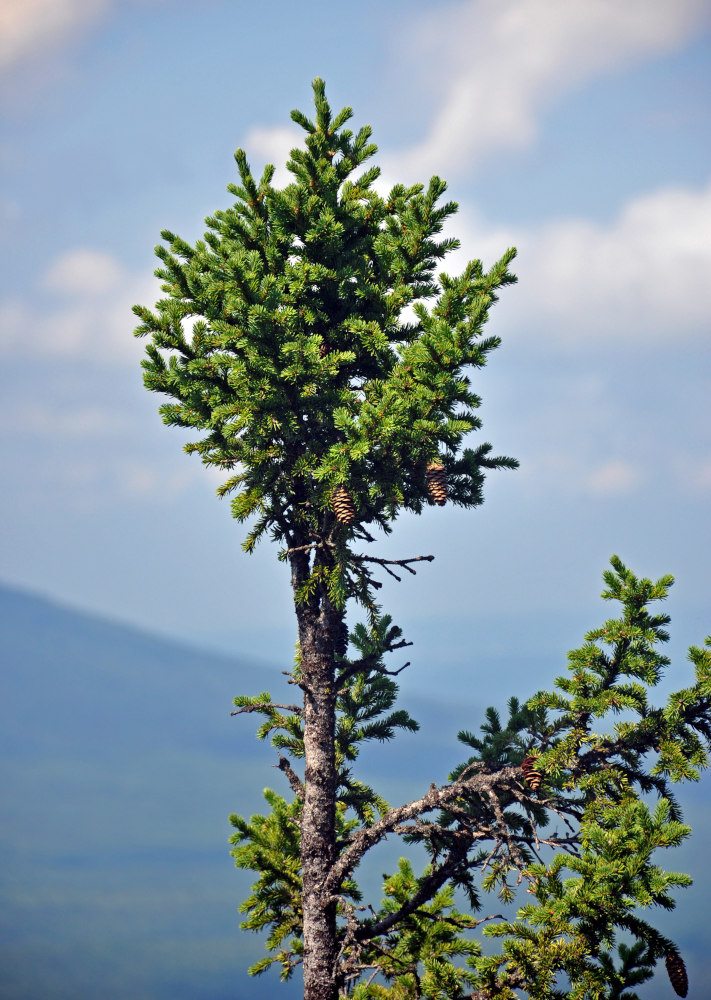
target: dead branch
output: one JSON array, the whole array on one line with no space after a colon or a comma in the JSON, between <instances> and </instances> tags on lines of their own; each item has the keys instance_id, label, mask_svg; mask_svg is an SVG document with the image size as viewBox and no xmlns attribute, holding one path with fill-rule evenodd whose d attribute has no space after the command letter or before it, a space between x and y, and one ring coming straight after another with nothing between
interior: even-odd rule
<instances>
[{"instance_id":1,"label":"dead branch","mask_svg":"<svg viewBox=\"0 0 711 1000\"><path fill-rule=\"evenodd\" d=\"M503 811L499 797L495 794L493 790L489 789L486 794L490 802L496 818L499 828L499 837L502 842L505 842L509 855L514 861L517 867L521 870L525 868L525 862L520 852L516 837L511 833Z\"/></svg>"},{"instance_id":2,"label":"dead branch","mask_svg":"<svg viewBox=\"0 0 711 1000\"><path fill-rule=\"evenodd\" d=\"M299 687L306 695L313 696L312 688L302 680L295 679L291 671L283 670L282 674L288 678L287 683Z\"/></svg>"},{"instance_id":3,"label":"dead branch","mask_svg":"<svg viewBox=\"0 0 711 1000\"><path fill-rule=\"evenodd\" d=\"M493 914L479 919L467 918L457 919L453 917L440 914L433 914L423 910L417 915L432 921L440 921L461 929L474 929L481 924L496 919L506 920L505 915L499 914Z\"/></svg>"},{"instance_id":4,"label":"dead branch","mask_svg":"<svg viewBox=\"0 0 711 1000\"><path fill-rule=\"evenodd\" d=\"M233 716L246 713L251 713L255 711L274 710L284 710L300 716L302 715L302 710L299 706L291 705L286 705L267 702L260 702L244 706L231 712L230 715Z\"/></svg>"}]
</instances>

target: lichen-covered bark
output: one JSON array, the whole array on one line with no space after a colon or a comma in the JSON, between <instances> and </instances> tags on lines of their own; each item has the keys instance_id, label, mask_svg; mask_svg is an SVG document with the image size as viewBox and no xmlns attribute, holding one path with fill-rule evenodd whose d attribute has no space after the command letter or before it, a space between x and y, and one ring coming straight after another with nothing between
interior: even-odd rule
<instances>
[{"instance_id":1,"label":"lichen-covered bark","mask_svg":"<svg viewBox=\"0 0 711 1000\"><path fill-rule=\"evenodd\" d=\"M301 848L303 891L304 974L305 1000L332 1000L336 997L335 978L336 950L336 915L334 903L326 904L324 898L325 883L335 860L335 798L333 669L324 653L315 652L309 663L311 677L317 675L324 679L323 685L314 686L314 695L305 697L304 724L305 764L305 790L301 829Z\"/></svg>"},{"instance_id":2,"label":"lichen-covered bark","mask_svg":"<svg viewBox=\"0 0 711 1000\"><path fill-rule=\"evenodd\" d=\"M336 859L335 816L336 812L335 721L335 650L343 615L330 604L324 593L305 603L296 605L299 630L302 681L304 689L304 706L303 710L305 762L303 810L301 820L301 844L304 962L304 1000L337 1000L337 975L336 904L328 901L325 886ZM308 568L298 567L291 563L294 578Z\"/></svg>"}]
</instances>

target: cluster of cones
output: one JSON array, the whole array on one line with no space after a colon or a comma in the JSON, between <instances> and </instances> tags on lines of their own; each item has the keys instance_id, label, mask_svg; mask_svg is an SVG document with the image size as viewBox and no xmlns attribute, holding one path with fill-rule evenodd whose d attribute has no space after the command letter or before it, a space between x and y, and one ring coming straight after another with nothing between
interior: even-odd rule
<instances>
[{"instance_id":1,"label":"cluster of cones","mask_svg":"<svg viewBox=\"0 0 711 1000\"><path fill-rule=\"evenodd\" d=\"M427 466L426 476L427 489L431 502L441 506L446 505L447 495L447 483L445 470L441 462L432 462ZM355 509L352 497L348 490L343 486L338 486L332 493L332 504L337 520L344 525L351 525L355 519Z\"/></svg>"}]
</instances>

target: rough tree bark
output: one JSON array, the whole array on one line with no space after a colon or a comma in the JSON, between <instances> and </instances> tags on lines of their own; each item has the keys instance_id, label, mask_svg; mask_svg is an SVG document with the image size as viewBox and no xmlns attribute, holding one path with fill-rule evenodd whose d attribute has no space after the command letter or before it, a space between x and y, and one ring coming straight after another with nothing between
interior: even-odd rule
<instances>
[{"instance_id":1,"label":"rough tree bark","mask_svg":"<svg viewBox=\"0 0 711 1000\"><path fill-rule=\"evenodd\" d=\"M292 580L298 624L302 686L304 691L303 712L305 764L305 788L301 821L301 855L303 888L304 1000L336 1000L338 993L336 978L337 953L336 902L325 896L325 886L336 859L336 800L335 723L336 711L335 654L345 615L332 606L322 585L312 597L302 603L297 598L298 588L308 579L309 559L306 553L296 553L292 558Z\"/></svg>"}]
</instances>

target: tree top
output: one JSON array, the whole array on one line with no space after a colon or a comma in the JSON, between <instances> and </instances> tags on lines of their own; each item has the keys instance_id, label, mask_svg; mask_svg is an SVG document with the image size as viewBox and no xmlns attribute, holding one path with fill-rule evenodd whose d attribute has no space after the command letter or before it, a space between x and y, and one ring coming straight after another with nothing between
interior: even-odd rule
<instances>
[{"instance_id":1,"label":"tree top","mask_svg":"<svg viewBox=\"0 0 711 1000\"><path fill-rule=\"evenodd\" d=\"M165 294L153 310L136 305L137 336L150 336L143 365L145 386L173 398L159 408L164 422L202 432L186 449L231 474L218 493L233 493L233 516L253 523L244 547L250 550L265 532L290 546L368 536L369 526L388 528L401 509L419 513L433 497L432 476L439 477L440 493L434 499L472 507L481 503L484 469L517 466L515 459L490 457L491 445L462 449L463 436L480 427L478 395L471 389L470 372L483 366L500 339L483 332L498 289L515 281L508 267L516 252L511 248L487 271L479 260L470 261L458 277L435 271L458 240L442 237L443 226L458 206L442 199L447 184L435 175L426 186L397 184L385 195L374 189L380 168L363 166L376 152L369 125L354 132L344 127L353 114L349 107L333 115L322 79L313 82L315 119L293 110L291 118L305 130L304 144L292 150L287 166L294 180L281 190L271 185L275 167L268 165L257 182L242 149L234 153L240 182L228 186L235 203L207 217L205 237L192 246L167 229L156 252L163 265L156 271Z\"/></svg>"}]
</instances>

